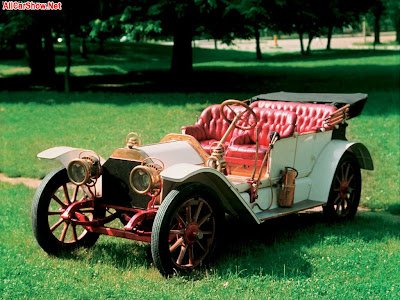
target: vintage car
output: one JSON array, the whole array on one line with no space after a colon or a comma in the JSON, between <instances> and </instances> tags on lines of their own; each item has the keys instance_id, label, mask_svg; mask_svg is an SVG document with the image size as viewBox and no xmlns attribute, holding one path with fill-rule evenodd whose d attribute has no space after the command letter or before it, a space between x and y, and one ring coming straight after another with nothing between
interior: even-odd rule
<instances>
[{"instance_id":1,"label":"vintage car","mask_svg":"<svg viewBox=\"0 0 400 300\"><path fill-rule=\"evenodd\" d=\"M67 147L55 147L37 154L40 159L59 160L64 167L52 171L44 178L34 197L32 212L32 223L34 235L39 245L49 254L56 254L83 246L92 246L101 234L151 243L151 252L155 265L164 276L189 271L206 264L212 255L226 214L237 217L239 222L255 222L259 224L267 220L320 206L328 219L333 220L354 218L359 204L361 188L360 168L373 170L373 163L369 152L363 144L346 140L346 120L360 114L367 99L367 94L304 94L280 92L259 95L245 101L231 100L205 108L195 126L183 126L181 134L167 134L158 144L140 145L140 137L134 133L128 134L125 147L116 149L107 160L90 150Z\"/></svg>"}]
</instances>

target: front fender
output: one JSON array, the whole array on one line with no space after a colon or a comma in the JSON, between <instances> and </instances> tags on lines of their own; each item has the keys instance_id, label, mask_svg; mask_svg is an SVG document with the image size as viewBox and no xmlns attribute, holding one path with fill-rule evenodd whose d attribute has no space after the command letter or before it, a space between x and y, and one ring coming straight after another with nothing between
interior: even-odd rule
<instances>
[{"instance_id":1,"label":"front fender","mask_svg":"<svg viewBox=\"0 0 400 300\"><path fill-rule=\"evenodd\" d=\"M173 189L178 186L190 182L200 182L210 187L218 194L224 209L225 209L234 216L240 216L241 219L255 221L260 224L260 221L251 208L246 202L238 191L227 178L223 174L216 170L211 168L185 163L177 164L170 167L161 172L161 175L163 179L163 198Z\"/></svg>"},{"instance_id":2,"label":"front fender","mask_svg":"<svg viewBox=\"0 0 400 300\"><path fill-rule=\"evenodd\" d=\"M98 156L98 154L93 151L85 149L68 147L64 146L59 147L55 147L47 149L37 154L38 159L54 160L58 160L67 168L69 162L74 159L79 158L80 153L85 152L93 153L93 155ZM97 198L102 196L102 176L100 176L97 181L95 187L89 189L92 189L92 193L95 192ZM99 156L101 165L105 164L105 159ZM82 187L84 190L89 188L84 186Z\"/></svg>"},{"instance_id":3,"label":"front fender","mask_svg":"<svg viewBox=\"0 0 400 300\"><path fill-rule=\"evenodd\" d=\"M54 160L58 160L66 167L67 167L69 162L74 159L79 158L80 153L85 152L92 152L96 157L97 155L98 154L91 150L63 146L59 147L55 147L47 149L37 154L38 159ZM101 165L103 165L105 161L105 159L101 157L100 156L100 161Z\"/></svg>"},{"instance_id":4,"label":"front fender","mask_svg":"<svg viewBox=\"0 0 400 300\"><path fill-rule=\"evenodd\" d=\"M312 185L309 197L309 200L311 200L327 202L331 185L336 168L343 154L348 151L354 155L358 162L361 169L374 170L373 163L370 153L367 148L362 143L356 142L352 142L341 140L333 140L326 145L326 146L319 155L317 160L309 177L312 181Z\"/></svg>"}]
</instances>

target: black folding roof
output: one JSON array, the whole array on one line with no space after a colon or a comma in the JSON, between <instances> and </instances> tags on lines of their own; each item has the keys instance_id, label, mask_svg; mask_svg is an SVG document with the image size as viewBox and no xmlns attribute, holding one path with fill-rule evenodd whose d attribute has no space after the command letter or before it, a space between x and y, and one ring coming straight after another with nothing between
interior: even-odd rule
<instances>
[{"instance_id":1,"label":"black folding roof","mask_svg":"<svg viewBox=\"0 0 400 300\"><path fill-rule=\"evenodd\" d=\"M273 101L301 102L306 103L314 103L327 104L332 105L339 108L347 104L350 104L349 116L350 118L358 116L361 112L369 95L361 93L347 94L323 93L302 93L280 92L276 92L274 93L270 93L262 94L252 97L252 101L264 100Z\"/></svg>"}]
</instances>

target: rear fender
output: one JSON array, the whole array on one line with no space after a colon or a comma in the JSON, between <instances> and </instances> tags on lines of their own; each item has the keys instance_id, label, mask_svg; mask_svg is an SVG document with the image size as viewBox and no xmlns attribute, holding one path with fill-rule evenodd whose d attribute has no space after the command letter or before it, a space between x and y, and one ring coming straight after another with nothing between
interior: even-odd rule
<instances>
[{"instance_id":1,"label":"rear fender","mask_svg":"<svg viewBox=\"0 0 400 300\"><path fill-rule=\"evenodd\" d=\"M309 177L312 181L312 185L309 197L309 200L322 201L327 202L330 189L334 174L337 166L341 158L345 152L349 152L353 154L359 163L360 168L368 170L374 170L372 158L367 148L362 143L345 141L343 140L332 140L321 152L317 160Z\"/></svg>"},{"instance_id":2,"label":"rear fender","mask_svg":"<svg viewBox=\"0 0 400 300\"><path fill-rule=\"evenodd\" d=\"M190 182L200 182L212 188L218 195L223 208L232 215L237 217L240 216L241 220L246 220L260 222L260 221L251 208L236 189L222 173L214 169L191 164L182 163L174 165L164 170L161 174L163 181L163 199L172 190L178 186Z\"/></svg>"}]
</instances>

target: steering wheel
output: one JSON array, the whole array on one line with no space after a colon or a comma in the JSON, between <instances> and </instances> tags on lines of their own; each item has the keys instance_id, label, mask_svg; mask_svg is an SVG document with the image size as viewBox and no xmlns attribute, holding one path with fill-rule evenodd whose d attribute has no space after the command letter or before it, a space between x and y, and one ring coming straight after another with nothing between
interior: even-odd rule
<instances>
[{"instance_id":1,"label":"steering wheel","mask_svg":"<svg viewBox=\"0 0 400 300\"><path fill-rule=\"evenodd\" d=\"M247 119L248 126L239 125L235 122L235 127L240 129L243 130L249 130L255 127L257 123L258 119L256 114L255 113L248 105L241 101L237 100L225 100L220 106L220 112L223 117L227 122L231 123L234 119L239 116L241 118ZM231 107L231 105L234 106L240 106L244 107L246 111L247 111L252 115L253 115L255 122L254 124L249 124L249 117L243 117L244 112L239 113L239 114L234 111ZM225 106L232 111L235 117L235 118L234 118L230 120L227 116L224 111Z\"/></svg>"}]
</instances>

